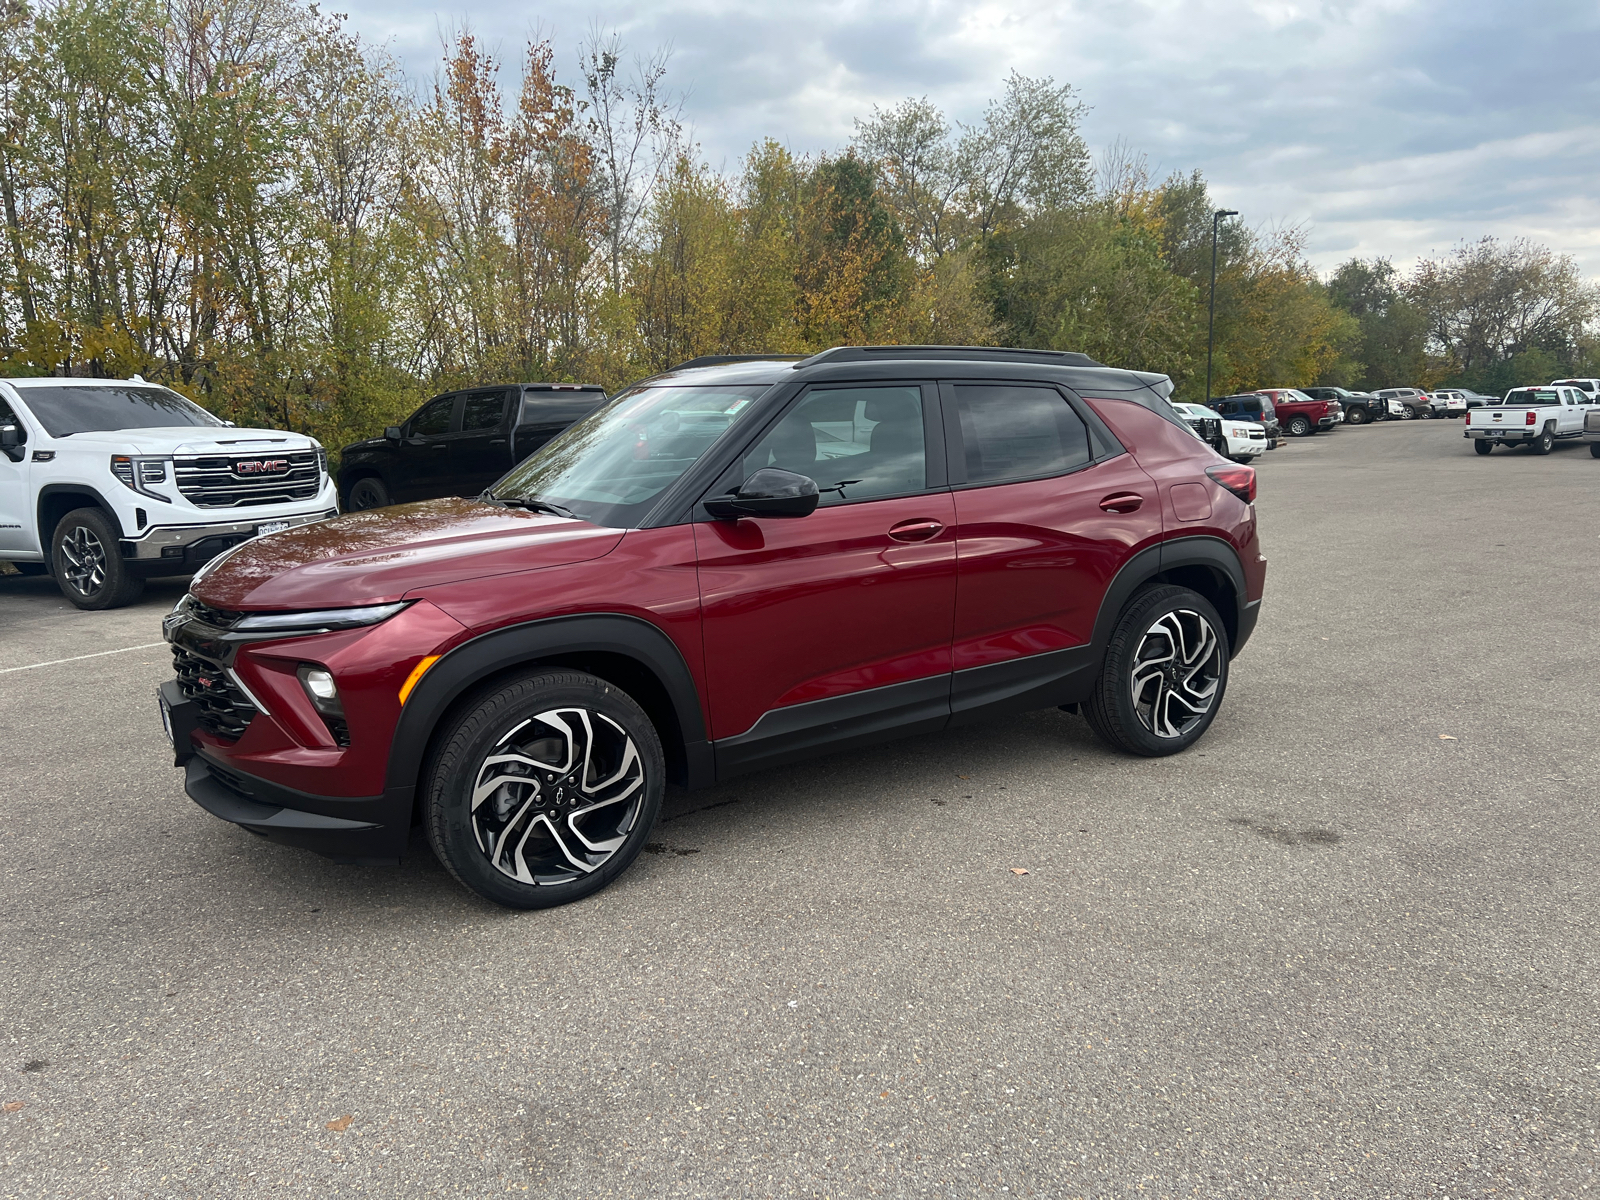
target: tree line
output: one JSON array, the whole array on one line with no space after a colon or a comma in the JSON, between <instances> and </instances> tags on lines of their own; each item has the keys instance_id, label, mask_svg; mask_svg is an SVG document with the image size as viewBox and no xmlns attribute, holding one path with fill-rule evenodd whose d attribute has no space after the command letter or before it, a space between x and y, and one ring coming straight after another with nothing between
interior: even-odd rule
<instances>
[{"instance_id":1,"label":"tree line","mask_svg":"<svg viewBox=\"0 0 1600 1200\"><path fill-rule=\"evenodd\" d=\"M429 86L414 88L388 53L301 0L5 0L0 12L0 372L147 377L169 383L230 419L305 429L335 446L394 422L432 392L471 381L592 381L612 388L702 353L806 353L844 342L993 344L1080 350L1108 364L1169 372L1184 398L1203 399L1213 200L1198 171L1152 180L1143 158L1120 144L1094 161L1080 133L1083 104L1070 86L1013 74L976 122L953 122L923 98L870 112L838 151L806 156L764 139L731 172L710 168L688 135L665 55L631 57L615 36L592 30L570 80L559 74L550 41L530 40L514 64L500 63L468 32L450 38ZM1324 280L1306 262L1303 231L1224 222L1218 239L1215 393L1266 385L1469 385L1489 392L1566 373L1599 373L1596 294L1570 259L1524 242L1478 241L1402 273L1386 260L1351 260Z\"/></svg>"}]
</instances>

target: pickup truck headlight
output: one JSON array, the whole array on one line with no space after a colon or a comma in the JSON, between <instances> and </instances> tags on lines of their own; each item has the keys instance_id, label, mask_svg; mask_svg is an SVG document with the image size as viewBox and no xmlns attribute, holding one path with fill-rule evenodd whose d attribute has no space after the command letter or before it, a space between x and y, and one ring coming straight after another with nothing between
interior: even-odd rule
<instances>
[{"instance_id":1,"label":"pickup truck headlight","mask_svg":"<svg viewBox=\"0 0 1600 1200\"><path fill-rule=\"evenodd\" d=\"M112 455L110 461L110 468L113 475L128 488L140 494L165 503L173 502L167 496L150 490L150 485L168 483L170 475L170 458L161 456L140 456Z\"/></svg>"}]
</instances>

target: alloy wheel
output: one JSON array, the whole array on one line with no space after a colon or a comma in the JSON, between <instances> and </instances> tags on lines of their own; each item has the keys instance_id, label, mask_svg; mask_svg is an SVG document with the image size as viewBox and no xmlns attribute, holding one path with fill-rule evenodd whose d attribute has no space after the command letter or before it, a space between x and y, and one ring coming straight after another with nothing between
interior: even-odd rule
<instances>
[{"instance_id":1,"label":"alloy wheel","mask_svg":"<svg viewBox=\"0 0 1600 1200\"><path fill-rule=\"evenodd\" d=\"M645 766L634 741L619 724L599 712L577 707L561 707L538 713L506 733L478 766L470 801L472 829L479 849L497 872L528 885L567 884L599 869L618 851L637 822L645 797Z\"/></svg>"},{"instance_id":2,"label":"alloy wheel","mask_svg":"<svg viewBox=\"0 0 1600 1200\"><path fill-rule=\"evenodd\" d=\"M1163 614L1146 630L1136 650L1130 676L1134 711L1147 730L1159 738L1179 738L1212 709L1223 670L1222 642L1208 619L1193 610L1181 609Z\"/></svg>"},{"instance_id":3,"label":"alloy wheel","mask_svg":"<svg viewBox=\"0 0 1600 1200\"><path fill-rule=\"evenodd\" d=\"M83 525L77 525L68 532L60 543L60 551L65 561L61 566L61 574L66 583L83 596L91 596L104 587L106 580L107 560L105 546L92 530Z\"/></svg>"}]
</instances>

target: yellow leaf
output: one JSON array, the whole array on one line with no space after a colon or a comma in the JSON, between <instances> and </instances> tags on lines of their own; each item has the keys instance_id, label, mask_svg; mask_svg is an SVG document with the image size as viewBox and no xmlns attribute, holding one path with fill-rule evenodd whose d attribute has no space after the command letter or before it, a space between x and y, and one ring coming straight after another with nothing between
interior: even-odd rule
<instances>
[{"instance_id":1,"label":"yellow leaf","mask_svg":"<svg viewBox=\"0 0 1600 1200\"><path fill-rule=\"evenodd\" d=\"M1026 868L1014 867L1010 869L1013 874L1017 876L1022 876L1027 875L1030 873Z\"/></svg>"},{"instance_id":2,"label":"yellow leaf","mask_svg":"<svg viewBox=\"0 0 1600 1200\"><path fill-rule=\"evenodd\" d=\"M326 1123L325 1128L331 1131L338 1132L343 1132L347 1130L353 1121L353 1116L348 1113L335 1120Z\"/></svg>"}]
</instances>

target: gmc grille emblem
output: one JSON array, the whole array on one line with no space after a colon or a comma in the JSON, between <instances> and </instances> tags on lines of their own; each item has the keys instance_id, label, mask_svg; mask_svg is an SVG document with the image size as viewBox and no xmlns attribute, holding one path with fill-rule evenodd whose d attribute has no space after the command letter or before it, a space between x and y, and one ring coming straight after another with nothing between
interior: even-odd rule
<instances>
[{"instance_id":1,"label":"gmc grille emblem","mask_svg":"<svg viewBox=\"0 0 1600 1200\"><path fill-rule=\"evenodd\" d=\"M290 462L286 459L275 459L273 460L259 460L239 461L236 466L236 472L241 475L278 474L287 472L290 468Z\"/></svg>"}]
</instances>

